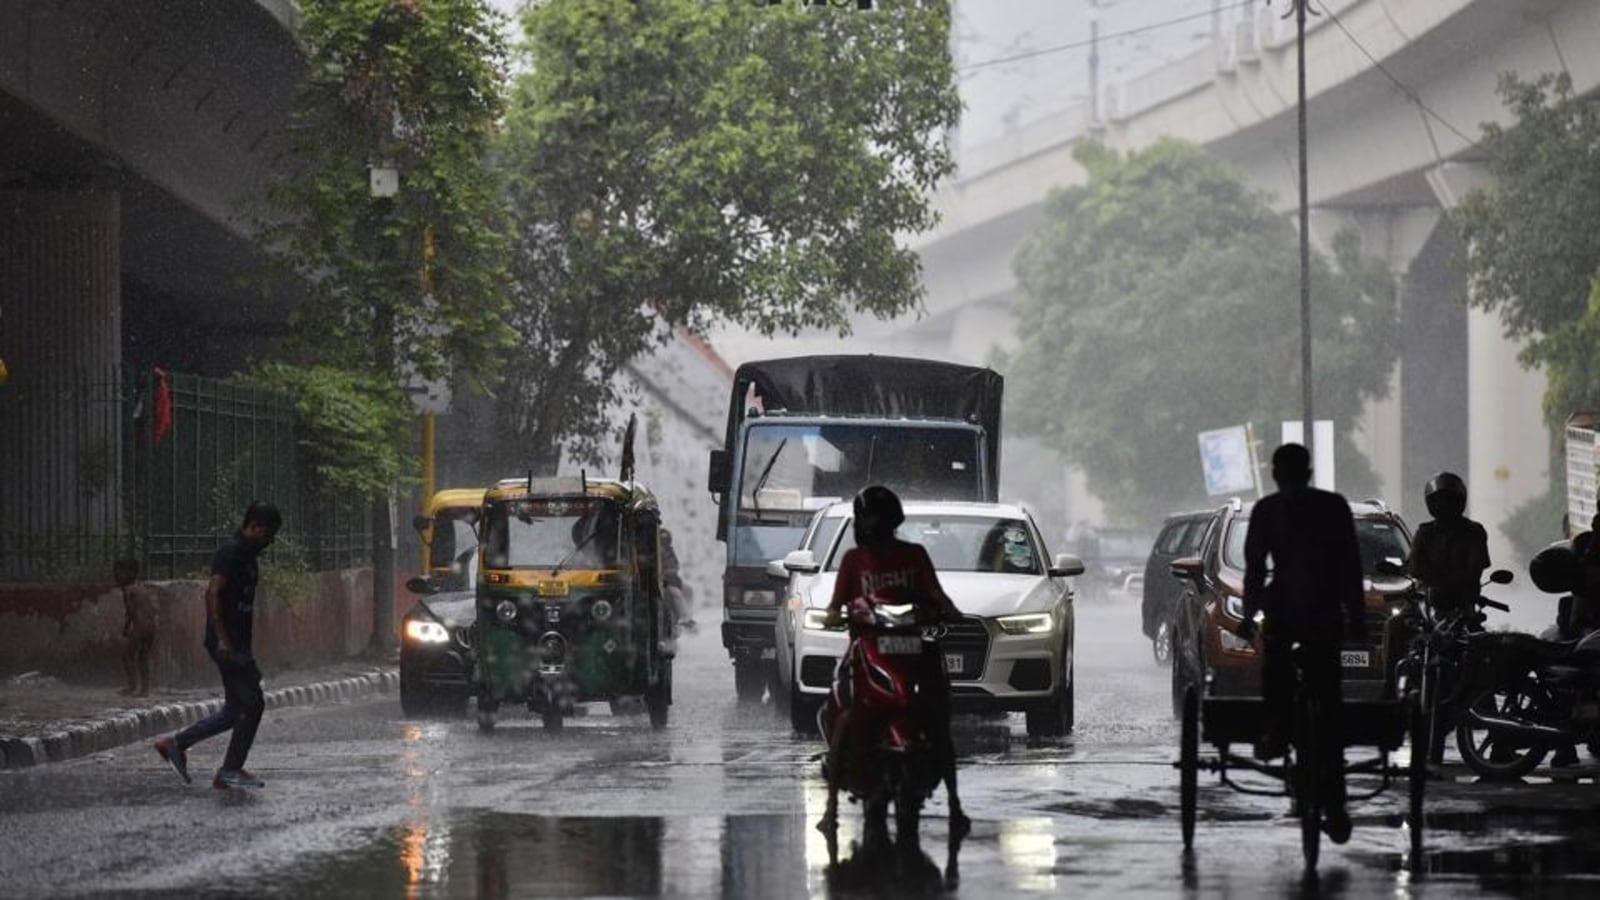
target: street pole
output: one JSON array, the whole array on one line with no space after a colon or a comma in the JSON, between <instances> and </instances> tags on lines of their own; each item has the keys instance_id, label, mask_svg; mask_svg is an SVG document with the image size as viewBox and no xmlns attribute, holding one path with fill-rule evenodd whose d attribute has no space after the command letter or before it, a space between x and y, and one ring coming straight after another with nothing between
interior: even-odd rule
<instances>
[{"instance_id":1,"label":"street pole","mask_svg":"<svg viewBox=\"0 0 1600 900\"><path fill-rule=\"evenodd\" d=\"M1090 47L1088 61L1089 73L1089 108L1091 128L1098 128L1101 124L1100 90L1099 79L1100 60L1099 49L1099 0L1090 0Z\"/></svg>"},{"instance_id":2,"label":"street pole","mask_svg":"<svg viewBox=\"0 0 1600 900\"><path fill-rule=\"evenodd\" d=\"M1305 28L1309 0L1294 0L1297 26L1298 126L1300 267L1301 366L1303 438L1307 450L1314 464L1316 457L1313 400L1309 220L1307 141Z\"/></svg>"},{"instance_id":3,"label":"street pole","mask_svg":"<svg viewBox=\"0 0 1600 900\"><path fill-rule=\"evenodd\" d=\"M422 470L423 490L422 497L424 504L428 503L436 491L435 430L435 415L425 411L422 415ZM421 569L425 573L429 571L429 558L430 548L424 544L421 549L422 562Z\"/></svg>"}]
</instances>

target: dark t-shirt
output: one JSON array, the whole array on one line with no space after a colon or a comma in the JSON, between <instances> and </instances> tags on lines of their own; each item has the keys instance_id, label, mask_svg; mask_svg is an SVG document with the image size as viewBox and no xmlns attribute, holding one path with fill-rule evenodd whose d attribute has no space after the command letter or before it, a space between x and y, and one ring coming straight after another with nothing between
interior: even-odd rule
<instances>
[{"instance_id":1,"label":"dark t-shirt","mask_svg":"<svg viewBox=\"0 0 1600 900\"><path fill-rule=\"evenodd\" d=\"M1454 519L1436 520L1422 523L1414 539L1410 571L1430 592L1430 599L1437 603L1452 605L1471 601L1478 596L1482 574L1490 565L1487 547L1487 534L1482 525L1464 517Z\"/></svg>"},{"instance_id":2,"label":"dark t-shirt","mask_svg":"<svg viewBox=\"0 0 1600 900\"><path fill-rule=\"evenodd\" d=\"M1265 631L1272 636L1299 640L1336 640L1345 635L1345 625L1360 622L1363 615L1363 573L1352 513L1346 501L1338 494L1307 487L1300 491L1274 493L1257 502L1250 515L1245 548L1246 565L1243 602L1246 617L1261 609L1266 615ZM1272 566L1271 581L1267 581L1268 559Z\"/></svg>"},{"instance_id":3,"label":"dark t-shirt","mask_svg":"<svg viewBox=\"0 0 1600 900\"><path fill-rule=\"evenodd\" d=\"M253 613L258 577L258 548L236 533L215 551L211 567L212 575L221 575L226 579L219 600L219 613L235 652L249 654L252 650ZM207 649L214 651L218 645L214 624L208 616L204 642Z\"/></svg>"}]
</instances>

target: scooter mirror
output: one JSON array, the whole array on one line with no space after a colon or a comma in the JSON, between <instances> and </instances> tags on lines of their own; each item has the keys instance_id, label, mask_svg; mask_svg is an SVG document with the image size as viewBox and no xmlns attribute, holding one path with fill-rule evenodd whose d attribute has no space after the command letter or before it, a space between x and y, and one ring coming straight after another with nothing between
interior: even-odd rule
<instances>
[{"instance_id":1,"label":"scooter mirror","mask_svg":"<svg viewBox=\"0 0 1600 900\"><path fill-rule=\"evenodd\" d=\"M1492 572L1489 580L1493 583L1502 585L1509 584L1513 581L1513 574L1510 570L1502 569L1497 569Z\"/></svg>"}]
</instances>

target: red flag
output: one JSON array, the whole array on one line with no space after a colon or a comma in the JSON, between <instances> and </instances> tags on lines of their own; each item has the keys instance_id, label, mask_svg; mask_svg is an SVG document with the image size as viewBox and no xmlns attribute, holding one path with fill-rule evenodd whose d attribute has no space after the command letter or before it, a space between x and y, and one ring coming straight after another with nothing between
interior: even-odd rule
<instances>
[{"instance_id":1,"label":"red flag","mask_svg":"<svg viewBox=\"0 0 1600 900\"><path fill-rule=\"evenodd\" d=\"M157 367L154 371L156 377L153 393L152 449L158 448L163 438L172 429L173 419L171 393L168 374L164 369Z\"/></svg>"}]
</instances>

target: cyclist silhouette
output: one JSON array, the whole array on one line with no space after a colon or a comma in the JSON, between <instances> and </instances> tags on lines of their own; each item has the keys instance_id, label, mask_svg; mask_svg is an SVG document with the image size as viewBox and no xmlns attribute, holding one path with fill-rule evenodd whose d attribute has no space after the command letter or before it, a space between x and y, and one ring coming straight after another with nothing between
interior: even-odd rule
<instances>
[{"instance_id":1,"label":"cyclist silhouette","mask_svg":"<svg viewBox=\"0 0 1600 900\"><path fill-rule=\"evenodd\" d=\"M1304 699L1321 702L1323 734L1340 736L1341 648L1344 639L1365 640L1363 571L1352 512L1342 495L1311 487L1310 455L1304 446L1292 443L1279 446L1272 456L1272 474L1279 491L1258 501L1252 510L1246 535L1243 619L1236 629L1239 638L1254 640L1257 611L1262 612L1262 689L1266 722L1254 754L1265 761L1285 754L1298 681ZM1341 844L1348 840L1351 826L1345 806L1342 739L1338 739L1322 753L1327 794L1323 825L1330 839Z\"/></svg>"}]
</instances>

